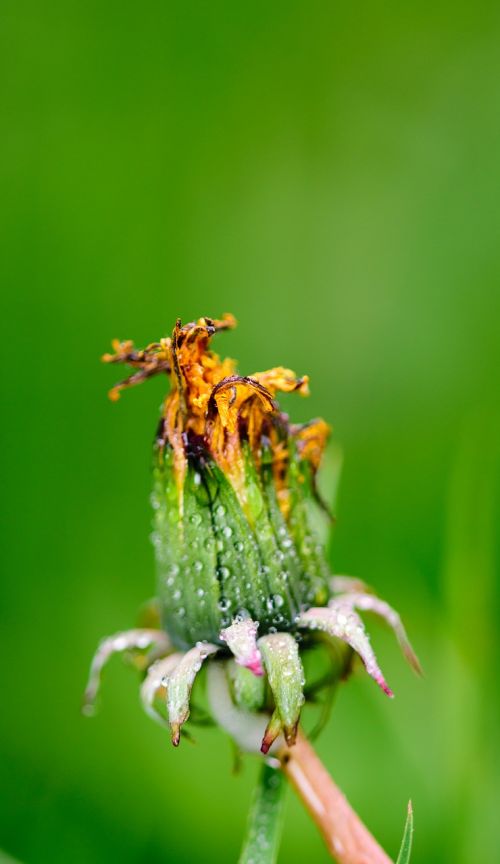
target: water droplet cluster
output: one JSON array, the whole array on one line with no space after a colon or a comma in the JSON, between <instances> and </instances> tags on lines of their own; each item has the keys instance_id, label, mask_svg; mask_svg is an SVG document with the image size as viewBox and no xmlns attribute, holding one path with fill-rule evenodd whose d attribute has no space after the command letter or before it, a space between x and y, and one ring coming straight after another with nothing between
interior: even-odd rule
<instances>
[{"instance_id":1,"label":"water droplet cluster","mask_svg":"<svg viewBox=\"0 0 500 864\"><path fill-rule=\"evenodd\" d=\"M248 447L245 451L245 508L228 478L214 462L207 458L202 464L189 461L181 491L173 467L173 451L167 446L159 453L151 499L154 515L153 541L158 573L158 592L165 626L177 647L187 648L200 640L218 642L220 632L243 612L259 623L259 635L293 629L298 615L305 609L327 601L327 571L322 552L308 525L304 499L308 492L299 461L291 462L290 479L291 505L289 519L285 517L278 503L271 464L263 464L258 472Z\"/></svg>"}]
</instances>

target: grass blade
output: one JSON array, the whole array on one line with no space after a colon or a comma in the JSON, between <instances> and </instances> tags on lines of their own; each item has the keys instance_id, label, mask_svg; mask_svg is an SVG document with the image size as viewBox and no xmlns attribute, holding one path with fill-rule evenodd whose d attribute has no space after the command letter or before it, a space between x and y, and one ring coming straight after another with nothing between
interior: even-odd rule
<instances>
[{"instance_id":1,"label":"grass blade","mask_svg":"<svg viewBox=\"0 0 500 864\"><path fill-rule=\"evenodd\" d=\"M413 821L413 810L411 801L408 802L408 812L400 851L397 860L396 864L409 864L411 853L413 833L414 828Z\"/></svg>"}]
</instances>

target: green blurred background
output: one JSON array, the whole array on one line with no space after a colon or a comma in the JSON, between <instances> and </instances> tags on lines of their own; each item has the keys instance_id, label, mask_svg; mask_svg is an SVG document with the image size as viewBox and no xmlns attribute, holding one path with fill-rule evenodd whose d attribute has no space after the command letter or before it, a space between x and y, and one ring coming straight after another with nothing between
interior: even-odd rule
<instances>
[{"instance_id":1,"label":"green blurred background","mask_svg":"<svg viewBox=\"0 0 500 864\"><path fill-rule=\"evenodd\" d=\"M150 447L164 384L156 380L111 405L105 395L116 374L98 363L114 335L143 344L169 332L175 319L235 312L240 327L217 342L248 373L281 363L311 375L312 398L285 403L298 421L320 413L333 425L344 459L332 553L335 570L363 577L402 612L427 673L421 682L403 665L390 632L373 622L373 641L397 698L390 703L361 672L344 688L317 747L332 773L381 842L395 856L410 795L416 812L415 863L494 861L498 847L498 588L493 577L498 551L499 338L500 8L496 3L231 3L29 2L4 0L0 9L2 238L3 408L3 489L1 614L2 704L0 720L0 848L25 864L159 864L163 862L234 862L237 856L257 764L250 758L234 777L230 744L220 731L204 730L176 751L139 708L137 678L117 661L108 672L101 714L93 722L80 717L79 706L90 657L101 636L133 624L137 606L154 591L149 502ZM290 793L280 862L328 861L316 829Z\"/></svg>"}]
</instances>

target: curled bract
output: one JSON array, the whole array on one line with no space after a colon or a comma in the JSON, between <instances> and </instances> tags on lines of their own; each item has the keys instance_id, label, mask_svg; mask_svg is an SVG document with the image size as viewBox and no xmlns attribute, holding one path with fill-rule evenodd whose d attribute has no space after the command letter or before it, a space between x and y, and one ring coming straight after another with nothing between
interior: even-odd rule
<instances>
[{"instance_id":1,"label":"curled bract","mask_svg":"<svg viewBox=\"0 0 500 864\"><path fill-rule=\"evenodd\" d=\"M335 608L339 606L372 612L382 618L390 625L394 632L405 657L416 673L422 675L422 669L418 658L409 640L400 616L389 604L372 593L356 590L341 594L330 601L329 606Z\"/></svg>"},{"instance_id":2,"label":"curled bract","mask_svg":"<svg viewBox=\"0 0 500 864\"><path fill-rule=\"evenodd\" d=\"M179 743L181 727L189 717L190 709L190 697L195 678L201 667L204 660L218 651L217 646L205 643L201 643L189 650L175 666L172 671L167 673L162 682L167 694L167 701L168 719L171 731L172 742L176 747Z\"/></svg>"},{"instance_id":3,"label":"curled bract","mask_svg":"<svg viewBox=\"0 0 500 864\"><path fill-rule=\"evenodd\" d=\"M238 664L245 667L258 676L263 675L263 671L261 654L257 645L256 635L258 630L258 624L248 617L240 616L234 620L230 626L221 630L220 639L228 645Z\"/></svg>"},{"instance_id":4,"label":"curled bract","mask_svg":"<svg viewBox=\"0 0 500 864\"><path fill-rule=\"evenodd\" d=\"M322 631L347 643L361 658L369 674L379 685L384 692L390 697L394 695L387 683L378 664L362 621L351 605L334 600L327 608L312 608L301 614L298 619L298 627L303 628Z\"/></svg>"},{"instance_id":5,"label":"curled bract","mask_svg":"<svg viewBox=\"0 0 500 864\"><path fill-rule=\"evenodd\" d=\"M183 656L180 651L156 661L149 667L145 678L141 686L141 700L144 708L149 715L158 722L165 726L169 726L169 719L167 709L167 684L169 677L174 671L181 661Z\"/></svg>"},{"instance_id":6,"label":"curled bract","mask_svg":"<svg viewBox=\"0 0 500 864\"><path fill-rule=\"evenodd\" d=\"M135 629L117 633L104 639L100 644L93 658L83 701L83 711L87 714L93 714L100 687L103 668L114 654L126 654L138 668L145 668L158 657L167 653L171 647L171 643L167 634L161 630L149 629Z\"/></svg>"}]
</instances>

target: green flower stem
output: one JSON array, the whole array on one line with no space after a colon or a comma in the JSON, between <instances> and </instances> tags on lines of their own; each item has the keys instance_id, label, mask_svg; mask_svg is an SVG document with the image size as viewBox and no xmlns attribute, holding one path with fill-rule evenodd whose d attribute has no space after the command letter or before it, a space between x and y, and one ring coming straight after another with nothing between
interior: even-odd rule
<instances>
[{"instance_id":1,"label":"green flower stem","mask_svg":"<svg viewBox=\"0 0 500 864\"><path fill-rule=\"evenodd\" d=\"M239 860L239 864L272 864L276 861L281 837L285 779L280 767L275 767L267 761L262 765L248 821L246 839Z\"/></svg>"}]
</instances>

